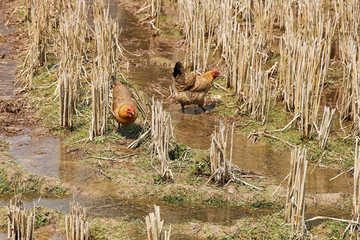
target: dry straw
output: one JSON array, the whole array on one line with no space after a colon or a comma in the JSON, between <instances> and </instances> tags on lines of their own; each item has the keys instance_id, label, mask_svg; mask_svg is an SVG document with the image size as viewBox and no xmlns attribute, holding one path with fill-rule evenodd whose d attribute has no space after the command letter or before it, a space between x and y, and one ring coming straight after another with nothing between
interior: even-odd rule
<instances>
[{"instance_id":1,"label":"dry straw","mask_svg":"<svg viewBox=\"0 0 360 240\"><path fill-rule=\"evenodd\" d=\"M358 223L360 219L360 152L359 139L360 138L356 137L355 153L354 166L354 173L353 177L354 183L352 201L353 213L352 211L353 217L353 221L354 221ZM350 227L353 234L356 228L357 230L359 226L358 224L351 224Z\"/></svg>"},{"instance_id":2,"label":"dry straw","mask_svg":"<svg viewBox=\"0 0 360 240\"><path fill-rule=\"evenodd\" d=\"M74 202L70 204L70 213L65 216L65 221L66 239L69 240L88 240L89 238L89 224L87 218L87 213L86 208L83 208L77 203Z\"/></svg>"},{"instance_id":3,"label":"dry straw","mask_svg":"<svg viewBox=\"0 0 360 240\"><path fill-rule=\"evenodd\" d=\"M8 240L33 240L34 238L35 215L35 209L28 214L27 215L22 202L20 195L16 195L12 200L11 198L8 208Z\"/></svg>"},{"instance_id":4,"label":"dry straw","mask_svg":"<svg viewBox=\"0 0 360 240\"><path fill-rule=\"evenodd\" d=\"M212 134L212 138L210 150L210 158L211 178L217 183L226 184L232 177L231 167L232 161L233 138L234 128L234 123L232 129L231 140L230 153L228 153L228 146L227 148L228 140L228 130L221 120L220 120L218 129L215 129L214 133Z\"/></svg>"},{"instance_id":5,"label":"dry straw","mask_svg":"<svg viewBox=\"0 0 360 240\"><path fill-rule=\"evenodd\" d=\"M190 66L194 70L198 70L201 72L205 72L205 71L210 53L211 45L215 30L215 23L217 20L217 14L215 11L216 3L211 1L203 1L179 0L179 11L181 22L180 22L183 34L185 35L185 43L186 53L184 65L186 67Z\"/></svg>"},{"instance_id":6,"label":"dry straw","mask_svg":"<svg viewBox=\"0 0 360 240\"><path fill-rule=\"evenodd\" d=\"M169 157L168 148L169 150L169 143L173 136L173 128L170 114L169 114L163 110L163 103L157 100L155 101L153 96L152 100L151 113L151 135L153 152L156 154L160 161L160 169L159 173L162 178L167 181L173 181L173 176L172 172L170 168Z\"/></svg>"},{"instance_id":7,"label":"dry straw","mask_svg":"<svg viewBox=\"0 0 360 240\"><path fill-rule=\"evenodd\" d=\"M24 88L31 88L34 75L34 73L44 65L46 60L46 54L48 47L48 38L49 34L52 30L50 25L51 19L51 13L53 5L51 0L46 0L32 1L28 0L30 1L26 1L26 17L24 18L32 20L28 22L28 30L29 40L28 47L25 58L23 62L22 71L20 79L24 78L26 80L21 80L24 85Z\"/></svg>"},{"instance_id":8,"label":"dry straw","mask_svg":"<svg viewBox=\"0 0 360 240\"><path fill-rule=\"evenodd\" d=\"M109 9L107 8L104 0L96 0L94 3L94 18L96 59L93 65L92 74L92 123L90 129L90 139L93 139L93 137L103 135L106 131L109 112L109 88L111 76L114 76L120 68L119 58L123 55L118 40L120 35L120 31L116 21L111 19L109 15Z\"/></svg>"},{"instance_id":9,"label":"dry straw","mask_svg":"<svg viewBox=\"0 0 360 240\"><path fill-rule=\"evenodd\" d=\"M280 85L283 89L283 97L286 103L287 110L295 113L299 113L300 117L298 122L298 127L302 132L305 138L310 138L314 131L313 123L317 123L321 97L329 65L330 53L330 46L329 41L314 39L311 41L306 40L299 36L298 37L285 35L281 41L280 48L281 59L280 60Z\"/></svg>"},{"instance_id":10,"label":"dry straw","mask_svg":"<svg viewBox=\"0 0 360 240\"><path fill-rule=\"evenodd\" d=\"M358 48L360 39L359 38L360 10L360 1L350 1L340 0L333 3L335 13L339 16L339 25L337 33L337 41L335 42L338 47L334 49L336 55L338 55L343 64L343 78L340 96L340 102L339 109L341 120L347 119L351 119L353 123L354 134L358 136L359 130L359 120L360 108L357 101L360 97L359 84L359 67L360 63L359 56L359 50Z\"/></svg>"},{"instance_id":11,"label":"dry straw","mask_svg":"<svg viewBox=\"0 0 360 240\"><path fill-rule=\"evenodd\" d=\"M58 40L59 46L57 53L60 59L58 78L59 105L60 117L60 125L71 129L73 125L73 116L77 108L77 104L79 100L79 96L80 80L81 80L84 62L85 44L85 40L88 34L87 21L87 13L88 11L86 5L85 0L77 0L74 2L66 6L67 11L62 14L60 18L59 41Z\"/></svg>"},{"instance_id":12,"label":"dry straw","mask_svg":"<svg viewBox=\"0 0 360 240\"><path fill-rule=\"evenodd\" d=\"M328 139L330 131L331 125L335 111L335 109L332 109L330 113L330 107L326 107L325 106L322 120L319 131L318 129L318 145L321 149L325 149Z\"/></svg>"},{"instance_id":13,"label":"dry straw","mask_svg":"<svg viewBox=\"0 0 360 240\"><path fill-rule=\"evenodd\" d=\"M147 237L148 240L170 240L171 230L171 224L169 231L162 231L164 220L161 220L160 215L160 207L155 205L154 204L155 213L151 213L147 216L145 218L146 221ZM164 232L164 236L163 237L163 232Z\"/></svg>"},{"instance_id":14,"label":"dry straw","mask_svg":"<svg viewBox=\"0 0 360 240\"><path fill-rule=\"evenodd\" d=\"M305 220L305 184L307 172L307 162L306 158L307 150L304 148L296 148L291 151L291 167L289 177L287 194L286 201L286 218L287 222L291 224L291 238L303 238L306 231Z\"/></svg>"},{"instance_id":15,"label":"dry straw","mask_svg":"<svg viewBox=\"0 0 360 240\"><path fill-rule=\"evenodd\" d=\"M340 56L343 61L343 83L341 88L341 92L340 113L342 119L351 119L353 123L353 134L358 135L360 128L360 105L358 100L360 97L360 88L359 84L360 74L360 60L358 59L360 55L360 50L358 46L359 42L358 42L351 36L347 37L349 38L345 38L340 41Z\"/></svg>"}]
</instances>

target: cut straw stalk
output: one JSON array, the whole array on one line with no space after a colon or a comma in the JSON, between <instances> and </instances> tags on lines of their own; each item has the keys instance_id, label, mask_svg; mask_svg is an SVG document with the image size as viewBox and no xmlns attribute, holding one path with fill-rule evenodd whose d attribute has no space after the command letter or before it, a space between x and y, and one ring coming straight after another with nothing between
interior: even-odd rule
<instances>
[{"instance_id":1,"label":"cut straw stalk","mask_svg":"<svg viewBox=\"0 0 360 240\"><path fill-rule=\"evenodd\" d=\"M157 100L155 101L153 96L152 100L151 113L151 132L152 144L153 152L157 155L159 159L161 164L159 173L164 180L169 181L173 181L173 176L172 172L170 168L169 157L168 148L169 150L169 143L173 135L173 128L170 114L169 114L163 110L163 103Z\"/></svg>"},{"instance_id":2,"label":"cut straw stalk","mask_svg":"<svg viewBox=\"0 0 360 240\"><path fill-rule=\"evenodd\" d=\"M120 31L117 22L109 17L109 10L106 6L105 0L96 0L94 3L94 18L96 59L94 62L92 72L92 96L93 100L92 109L92 123L90 129L90 141L93 137L102 135L106 133L109 111L109 98L110 76L115 76L120 67L119 57L122 57L122 51L118 42Z\"/></svg>"},{"instance_id":3,"label":"cut straw stalk","mask_svg":"<svg viewBox=\"0 0 360 240\"><path fill-rule=\"evenodd\" d=\"M23 204L21 200L21 195L15 195L15 197L11 199L8 208L8 240L33 240L34 238L35 215L35 207L28 215L26 212Z\"/></svg>"},{"instance_id":4,"label":"cut straw stalk","mask_svg":"<svg viewBox=\"0 0 360 240\"><path fill-rule=\"evenodd\" d=\"M307 150L304 148L296 148L291 151L291 167L289 176L287 196L286 199L286 218L287 222L291 224L291 238L300 238L304 236L306 229L304 212L305 214L305 183L307 172L307 162L306 158Z\"/></svg>"},{"instance_id":5,"label":"cut straw stalk","mask_svg":"<svg viewBox=\"0 0 360 240\"><path fill-rule=\"evenodd\" d=\"M59 19L60 22L59 37L57 54L60 58L58 77L58 86L57 90L59 94L60 125L71 129L73 125L73 116L80 98L79 94L80 82L83 73L82 71L84 63L85 41L88 33L87 22L87 8L84 0L77 0L68 6L68 11L62 13Z\"/></svg>"},{"instance_id":6,"label":"cut straw stalk","mask_svg":"<svg viewBox=\"0 0 360 240\"><path fill-rule=\"evenodd\" d=\"M214 134L213 132L210 150L210 159L211 175L213 180L218 183L224 184L228 182L232 177L231 169L232 157L233 141L234 125L233 123L232 130L231 139L230 154L227 153L228 131L222 121L220 120L218 129L215 129Z\"/></svg>"},{"instance_id":7,"label":"cut straw stalk","mask_svg":"<svg viewBox=\"0 0 360 240\"><path fill-rule=\"evenodd\" d=\"M88 240L89 238L89 224L87 218L87 212L86 208L82 208L78 203L72 202L74 203L70 203L70 213L65 216L65 223L66 239L69 240Z\"/></svg>"},{"instance_id":8,"label":"cut straw stalk","mask_svg":"<svg viewBox=\"0 0 360 240\"><path fill-rule=\"evenodd\" d=\"M283 97L287 106L287 110L300 114L300 117L297 123L298 127L303 133L304 137L309 138L314 133L313 123L317 123L321 97L323 91L324 83L328 71L330 52L330 45L328 41L320 41L315 39L311 42L304 39L285 35L280 44L281 54L280 66L281 70L280 77L280 85L283 89Z\"/></svg>"},{"instance_id":9,"label":"cut straw stalk","mask_svg":"<svg viewBox=\"0 0 360 240\"><path fill-rule=\"evenodd\" d=\"M322 121L320 127L320 128L318 131L318 145L321 149L325 149L327 141L328 141L331 125L335 111L335 109L332 109L330 113L330 107L325 107L324 110Z\"/></svg>"},{"instance_id":10,"label":"cut straw stalk","mask_svg":"<svg viewBox=\"0 0 360 240\"><path fill-rule=\"evenodd\" d=\"M359 105L360 91L359 81L360 75L359 73L360 69L360 62L359 58L360 54L360 49L358 48L359 40L357 36L355 37L350 35L346 37L342 37L340 41L340 57L344 63L343 66L343 83L341 89L341 95L340 114L342 119L351 119L353 123L353 135L358 135L360 131L360 103Z\"/></svg>"},{"instance_id":11,"label":"cut straw stalk","mask_svg":"<svg viewBox=\"0 0 360 240\"><path fill-rule=\"evenodd\" d=\"M160 207L158 206L154 205L155 213L151 213L147 216L145 218L146 222L147 236L148 240L160 240L164 239L165 240L170 240L171 230L171 224L169 231L164 231L164 238L163 235L163 226L164 220L161 220L160 215Z\"/></svg>"}]
</instances>

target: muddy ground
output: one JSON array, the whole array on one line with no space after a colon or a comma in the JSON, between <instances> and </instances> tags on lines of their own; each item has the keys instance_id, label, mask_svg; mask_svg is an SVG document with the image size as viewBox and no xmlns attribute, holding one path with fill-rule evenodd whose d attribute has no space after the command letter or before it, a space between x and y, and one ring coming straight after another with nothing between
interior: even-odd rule
<instances>
[{"instance_id":1,"label":"muddy ground","mask_svg":"<svg viewBox=\"0 0 360 240\"><path fill-rule=\"evenodd\" d=\"M227 224L213 224L210 216L209 221L173 223L173 229L174 239L245 239L248 234L252 234L254 238L274 238L282 236L287 236L288 228L279 214L283 206L286 190L283 184L273 195L278 186L279 181L272 178L250 178L245 180L257 186L262 187L266 191L256 191L239 183L231 183L225 186L218 186L206 183L210 176L208 170L203 167L208 157L204 151L191 150L189 159L172 163L177 174L175 183L163 183L157 178L153 168L149 165L150 153L146 144L134 150L129 150L125 147L135 139L124 136L122 132L117 130L115 125L111 127L108 135L93 142L86 141L87 133L78 134L60 128L56 122L48 121L47 115L39 112L42 106L41 101L46 102L49 97L29 93L19 86L0 95L0 136L8 136L21 135L26 128L26 134L35 139L44 136L58 136L65 137L67 148L65 156L76 153L76 158L84 164L90 167L96 175L96 179L112 182L116 198L125 199L155 199L158 203L165 202L172 204L186 204L192 206L208 204L217 206L222 205L234 206L239 205L255 209L265 209L267 214L253 217L246 217ZM26 46L26 30L20 15L13 12L21 7L21 0L5 0L0 2L0 21L7 26L0 36L0 64L5 62L14 61L18 64L22 63L20 57ZM134 235L135 228L144 228L144 222L128 221L126 217L121 219L105 218L94 218L94 239L141 239L145 237L144 229ZM146 51L140 50L134 53L150 56L151 61L130 60L130 65L134 67L151 64L155 66L166 66L171 70L172 62L160 57L164 54L159 46L166 46L168 51L181 53L181 40L177 37L168 37L161 35L155 42L154 48ZM309 209L313 209L311 216L317 215L324 208L329 209L334 208L339 209L340 214L349 214L349 206L348 193L324 193L311 196L306 199ZM218 90L207 99L209 109L214 109L208 114L203 114L195 108L190 107L187 111L188 118L203 118L215 122L222 116L211 104L218 98L217 93L226 96L226 92ZM55 178L43 177L42 188L34 194L47 195L54 186L61 186L61 195L65 196L71 192L71 184L62 182ZM21 172L24 179L29 179L29 173L24 172L13 162L9 163L11 157L8 153L8 144L1 140L1 150L2 166L6 172ZM165 95L164 101L168 109L174 109L174 115L179 114L180 106L171 98L166 98L170 93L167 89L155 83L148 86L148 90L156 88L162 93L156 96ZM312 228L321 236L335 236L334 231L340 226L336 225L329 227L324 223L319 223ZM143 5L143 1L121 1L121 6L133 14ZM52 232L59 231L60 223L57 213L52 215L50 210L41 210L53 216L44 226L52 228ZM164 10L165 15L176 16L176 11L172 5L165 5ZM163 31L176 28L176 17L168 21L167 27ZM127 154L136 154L130 157L114 162L104 160L104 158L120 159ZM120 235L128 236L123 238L113 232L118 225L126 227L120 231ZM89 192L78 186L75 191L79 194L84 193L90 195L95 193ZM177 154L182 154L188 149L179 143L174 142L181 150ZM6 78L14 84L15 78L11 79L14 74ZM110 230L103 228L104 223L108 224ZM225 118L229 121L235 120L233 116ZM94 159L93 156L102 157L103 159ZM9 174L9 180L13 179L13 174ZM142 19L145 15L140 14L138 19ZM147 210L151 209L150 205Z\"/></svg>"}]
</instances>

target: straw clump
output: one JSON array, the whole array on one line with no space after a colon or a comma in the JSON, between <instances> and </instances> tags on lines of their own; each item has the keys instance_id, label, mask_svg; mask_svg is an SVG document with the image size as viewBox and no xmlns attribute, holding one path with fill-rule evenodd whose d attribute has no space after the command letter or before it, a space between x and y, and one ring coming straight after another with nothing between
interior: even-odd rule
<instances>
[{"instance_id":1,"label":"straw clump","mask_svg":"<svg viewBox=\"0 0 360 240\"><path fill-rule=\"evenodd\" d=\"M210 159L211 177L215 182L223 184L227 183L232 177L231 168L232 159L233 139L234 125L232 128L231 141L230 152L229 154L227 146L228 142L228 137L229 133L222 121L220 121L218 129L215 129L214 134L213 132L210 150Z\"/></svg>"},{"instance_id":2,"label":"straw clump","mask_svg":"<svg viewBox=\"0 0 360 240\"><path fill-rule=\"evenodd\" d=\"M288 184L288 189L286 199L286 208L285 213L287 222L291 224L291 238L303 238L306 231L305 220L305 184L307 172L307 158L306 160L307 150L304 148L296 148L291 151L291 165Z\"/></svg>"},{"instance_id":3,"label":"straw clump","mask_svg":"<svg viewBox=\"0 0 360 240\"><path fill-rule=\"evenodd\" d=\"M160 169L159 173L162 178L167 181L173 181L173 176L172 172L170 168L169 155L169 145L170 141L173 137L173 128L170 114L164 111L162 103L157 100L155 101L152 97L151 116L151 130L152 148L154 153L156 154L160 161Z\"/></svg>"},{"instance_id":4,"label":"straw clump","mask_svg":"<svg viewBox=\"0 0 360 240\"><path fill-rule=\"evenodd\" d=\"M171 224L168 231L163 231L163 228L164 220L161 220L160 215L160 207L155 205L154 204L155 211L154 213L150 213L149 215L145 217L146 223L147 235L147 239L150 240L162 240L162 239L166 240L170 240L171 232Z\"/></svg>"},{"instance_id":5,"label":"straw clump","mask_svg":"<svg viewBox=\"0 0 360 240\"><path fill-rule=\"evenodd\" d=\"M109 16L109 9L107 9L104 0L96 0L94 3L94 10L95 44L96 56L93 65L91 79L92 77L92 122L90 130L90 139L96 136L100 136L106 133L109 111L109 92L111 76L116 76L117 71L120 69L120 63L119 59L122 59L122 51L118 41L120 34L120 30L116 21Z\"/></svg>"},{"instance_id":6,"label":"straw clump","mask_svg":"<svg viewBox=\"0 0 360 240\"><path fill-rule=\"evenodd\" d=\"M9 201L8 210L8 240L33 240L34 238L35 215L35 209L28 214L25 211L23 202L21 200L21 195L17 195Z\"/></svg>"},{"instance_id":7,"label":"straw clump","mask_svg":"<svg viewBox=\"0 0 360 240\"><path fill-rule=\"evenodd\" d=\"M70 204L70 213L65 216L65 221L66 239L69 240L88 240L89 238L89 223L87 217L87 212L86 208L82 208L78 203L74 202Z\"/></svg>"},{"instance_id":8,"label":"straw clump","mask_svg":"<svg viewBox=\"0 0 360 240\"><path fill-rule=\"evenodd\" d=\"M60 121L60 125L71 129L73 125L73 115L77 109L77 105L80 97L79 92L81 79L87 74L83 72L85 57L85 39L88 37L87 18L88 9L84 0L76 0L76 1L65 6L64 6L68 11L63 12L60 18L59 39L59 47L57 53L60 59L58 74L58 87L59 99Z\"/></svg>"}]
</instances>

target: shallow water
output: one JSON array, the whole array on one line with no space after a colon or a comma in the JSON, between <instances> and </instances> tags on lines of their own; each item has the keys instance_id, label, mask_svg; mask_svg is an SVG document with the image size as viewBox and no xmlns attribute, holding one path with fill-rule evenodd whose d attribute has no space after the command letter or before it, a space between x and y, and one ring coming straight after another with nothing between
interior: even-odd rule
<instances>
[{"instance_id":1,"label":"shallow water","mask_svg":"<svg viewBox=\"0 0 360 240\"><path fill-rule=\"evenodd\" d=\"M132 200L132 201L121 199L117 196L117 188L113 182L105 180L101 177L94 170L84 166L72 151L70 154L58 139L49 137L32 138L26 133L30 129L23 129L24 135L5 137L1 135L0 140L4 140L10 143L9 152L24 169L28 172L37 175L44 175L58 177L63 181L70 184L81 191L76 197L76 201L82 204L81 205L90 209L89 215L95 217L125 217L130 220L143 219L148 213L153 211L153 204L161 206L161 213L163 218L170 223L186 222L192 220L204 222L211 220L212 222L217 223L224 224L242 217L256 216L264 214L270 211L263 209L256 210L240 207L218 206L220 207L165 204L156 200ZM30 209L33 205L42 206L67 213L69 212L69 205L73 198L53 199L35 197L35 198L24 197L24 201L26 209ZM8 204L8 198L3 198L0 202L0 206L4 206Z\"/></svg>"}]
</instances>

